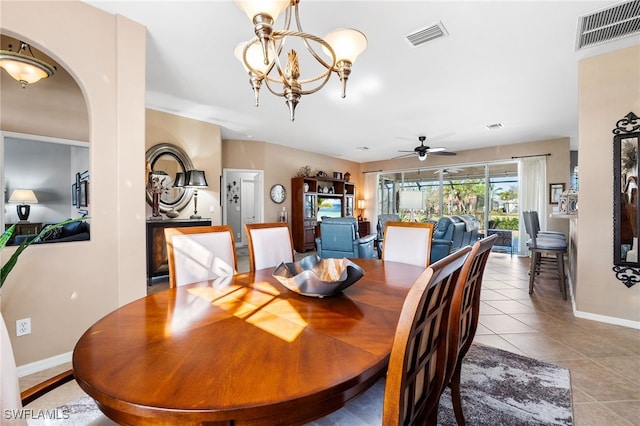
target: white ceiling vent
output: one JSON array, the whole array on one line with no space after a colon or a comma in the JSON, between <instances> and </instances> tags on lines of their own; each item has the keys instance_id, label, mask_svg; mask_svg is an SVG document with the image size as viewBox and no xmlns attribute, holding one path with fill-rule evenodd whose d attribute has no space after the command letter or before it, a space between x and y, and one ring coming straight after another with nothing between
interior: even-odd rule
<instances>
[{"instance_id":1,"label":"white ceiling vent","mask_svg":"<svg viewBox=\"0 0 640 426\"><path fill-rule=\"evenodd\" d=\"M640 33L640 0L633 0L625 2L579 17L578 24L578 29L576 50L578 50L595 45Z\"/></svg>"},{"instance_id":2,"label":"white ceiling vent","mask_svg":"<svg viewBox=\"0 0 640 426\"><path fill-rule=\"evenodd\" d=\"M412 46L416 47L423 44L427 42L438 38L443 37L448 35L448 33L442 22L438 22L438 23L425 28L419 30L407 36L406 39Z\"/></svg>"}]
</instances>

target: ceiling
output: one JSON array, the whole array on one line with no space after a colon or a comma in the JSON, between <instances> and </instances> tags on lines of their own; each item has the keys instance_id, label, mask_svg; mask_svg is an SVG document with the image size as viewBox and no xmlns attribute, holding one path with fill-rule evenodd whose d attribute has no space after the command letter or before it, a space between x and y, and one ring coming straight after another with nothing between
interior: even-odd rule
<instances>
[{"instance_id":1,"label":"ceiling","mask_svg":"<svg viewBox=\"0 0 640 426\"><path fill-rule=\"evenodd\" d=\"M302 97L292 123L284 100L262 88L259 107L255 108L247 74L232 52L237 44L254 36L251 23L232 1L91 1L87 3L143 24L148 28L146 97L147 107L219 124L223 139L264 141L359 162L390 159L418 145L418 135L427 135L427 145L457 151L497 145L569 137L572 149L578 149L578 64L581 59L640 43L639 34L576 51L578 17L616 3L608 1L348 1L302 0L299 7L303 31L322 37L336 27L354 27L367 35L369 45L353 66L345 100L340 97L340 83L335 75L320 92ZM409 34L441 21L449 35L413 48L405 39ZM503 128L488 131L486 125L501 123ZM281 16L275 27L283 27Z\"/></svg>"}]
</instances>

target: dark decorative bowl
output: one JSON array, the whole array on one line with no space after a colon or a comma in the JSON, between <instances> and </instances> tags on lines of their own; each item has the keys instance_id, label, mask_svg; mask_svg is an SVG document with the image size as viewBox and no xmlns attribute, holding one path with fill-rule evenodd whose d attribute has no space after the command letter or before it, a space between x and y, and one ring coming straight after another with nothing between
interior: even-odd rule
<instances>
[{"instance_id":1,"label":"dark decorative bowl","mask_svg":"<svg viewBox=\"0 0 640 426\"><path fill-rule=\"evenodd\" d=\"M340 259L322 259L316 255L311 255L293 263L282 263L276 267L272 275L283 285L293 292L306 296L322 298L338 294L364 276L364 270L359 266L346 258Z\"/></svg>"}]
</instances>

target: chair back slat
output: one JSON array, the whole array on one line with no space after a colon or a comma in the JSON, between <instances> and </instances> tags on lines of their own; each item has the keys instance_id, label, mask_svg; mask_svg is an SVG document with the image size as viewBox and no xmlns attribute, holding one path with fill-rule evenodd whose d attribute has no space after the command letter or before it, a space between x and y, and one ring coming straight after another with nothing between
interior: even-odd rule
<instances>
[{"instance_id":1,"label":"chair back slat","mask_svg":"<svg viewBox=\"0 0 640 426\"><path fill-rule=\"evenodd\" d=\"M445 386L449 341L448 335L451 314L455 314L451 309L451 303L460 272L471 248L467 246L435 263L425 270L413 285L404 302L393 343L386 382L383 412L383 424L437 424L437 414L440 396Z\"/></svg>"},{"instance_id":2,"label":"chair back slat","mask_svg":"<svg viewBox=\"0 0 640 426\"><path fill-rule=\"evenodd\" d=\"M498 236L492 235L476 242L473 246L460 275L461 284L457 287L452 304L452 309L456 309L460 311L460 322L457 356L459 360L466 354L475 336L476 331L479 318L481 285L486 264L492 248Z\"/></svg>"}]
</instances>

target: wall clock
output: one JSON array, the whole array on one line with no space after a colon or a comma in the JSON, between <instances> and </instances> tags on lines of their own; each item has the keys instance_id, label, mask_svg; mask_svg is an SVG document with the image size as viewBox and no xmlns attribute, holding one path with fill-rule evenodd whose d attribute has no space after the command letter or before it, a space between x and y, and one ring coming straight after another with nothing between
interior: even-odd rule
<instances>
[{"instance_id":1,"label":"wall clock","mask_svg":"<svg viewBox=\"0 0 640 426\"><path fill-rule=\"evenodd\" d=\"M286 198L286 190L282 184L276 184L271 187L270 194L271 200L276 203L279 204L284 202Z\"/></svg>"}]
</instances>

